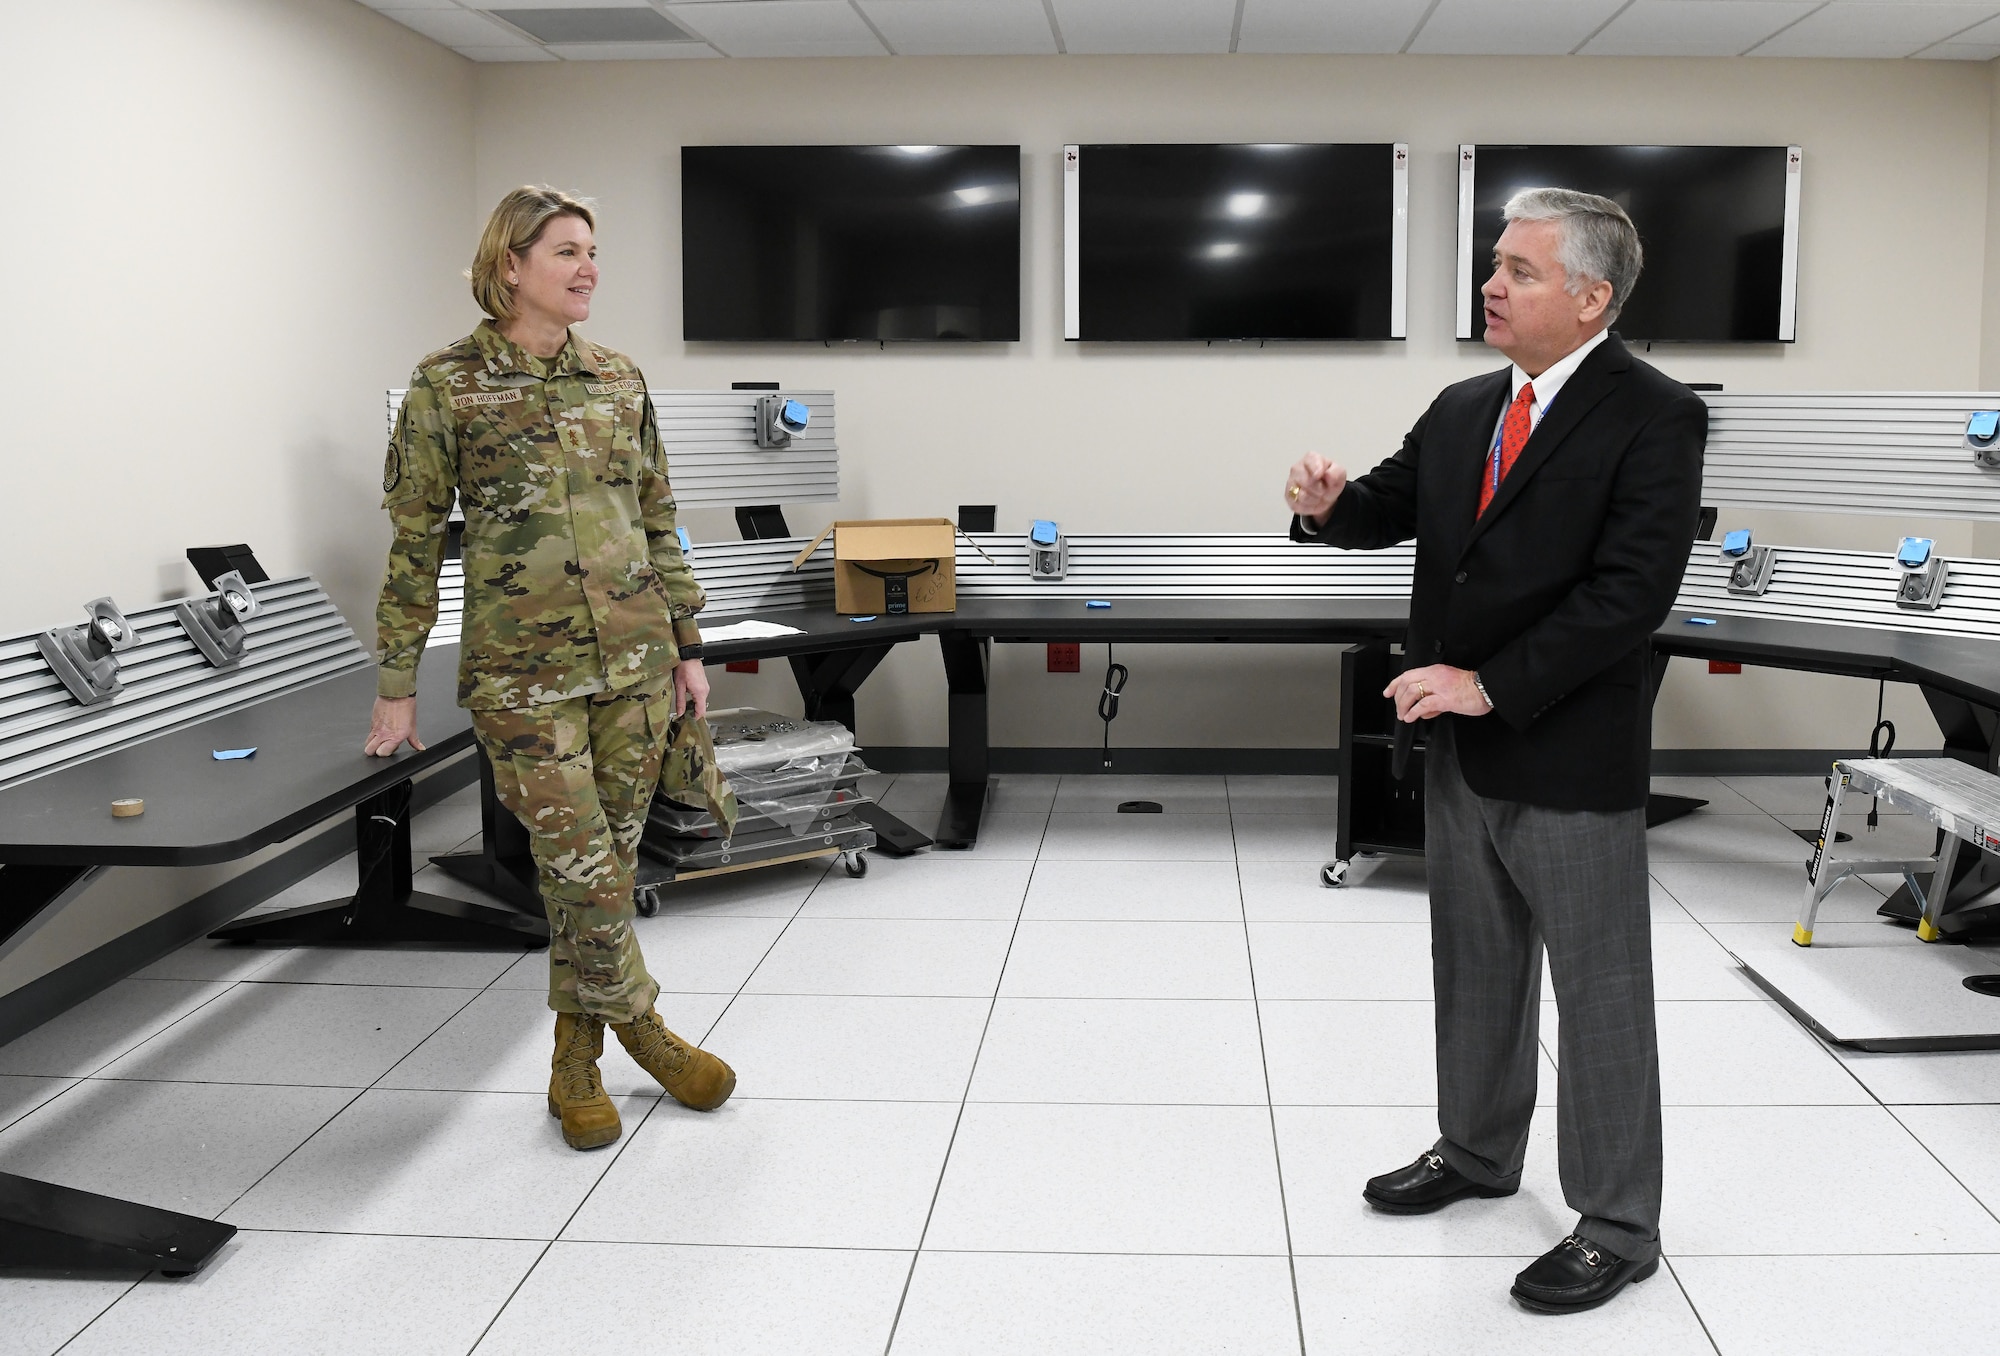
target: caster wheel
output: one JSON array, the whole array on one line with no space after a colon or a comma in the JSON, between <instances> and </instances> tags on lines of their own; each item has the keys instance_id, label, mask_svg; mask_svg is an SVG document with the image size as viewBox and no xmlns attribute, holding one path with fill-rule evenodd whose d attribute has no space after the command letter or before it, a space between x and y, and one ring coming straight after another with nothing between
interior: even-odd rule
<instances>
[{"instance_id":1,"label":"caster wheel","mask_svg":"<svg viewBox=\"0 0 2000 1356\"><path fill-rule=\"evenodd\" d=\"M650 918L657 916L660 906L658 891L650 888L637 891L635 895L636 908L639 915Z\"/></svg>"},{"instance_id":2,"label":"caster wheel","mask_svg":"<svg viewBox=\"0 0 2000 1356\"><path fill-rule=\"evenodd\" d=\"M1320 882L1324 888L1343 888L1349 865L1347 861L1336 861L1323 866L1319 873Z\"/></svg>"},{"instance_id":3,"label":"caster wheel","mask_svg":"<svg viewBox=\"0 0 2000 1356\"><path fill-rule=\"evenodd\" d=\"M852 878L861 878L867 874L868 864L866 857L858 854L843 861L843 866L847 875Z\"/></svg>"}]
</instances>

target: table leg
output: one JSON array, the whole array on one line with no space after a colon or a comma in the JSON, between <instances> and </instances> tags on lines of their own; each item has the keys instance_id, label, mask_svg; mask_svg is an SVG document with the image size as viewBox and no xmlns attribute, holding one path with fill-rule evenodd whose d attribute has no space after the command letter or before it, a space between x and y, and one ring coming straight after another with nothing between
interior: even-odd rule
<instances>
[{"instance_id":1,"label":"table leg","mask_svg":"<svg viewBox=\"0 0 2000 1356\"><path fill-rule=\"evenodd\" d=\"M545 909L539 893L537 872L527 834L516 817L499 802L493 781L492 767L483 747L475 748L479 774L482 835L479 851L432 856L431 862L447 874L484 891L520 913L536 919L545 918Z\"/></svg>"},{"instance_id":2,"label":"table leg","mask_svg":"<svg viewBox=\"0 0 2000 1356\"><path fill-rule=\"evenodd\" d=\"M160 1271L171 1276L199 1271L238 1230L231 1225L0 1172L0 1272L19 1275L114 1276Z\"/></svg>"},{"instance_id":3,"label":"table leg","mask_svg":"<svg viewBox=\"0 0 2000 1356\"><path fill-rule=\"evenodd\" d=\"M404 781L356 806L357 857L362 869L358 892L349 899L252 916L209 934L213 939L291 945L331 944L364 945L411 943L459 949L535 949L548 945L547 921L511 910L413 891L409 825L411 782Z\"/></svg>"},{"instance_id":4,"label":"table leg","mask_svg":"<svg viewBox=\"0 0 2000 1356\"><path fill-rule=\"evenodd\" d=\"M934 836L937 844L949 848L970 848L976 844L987 795L990 764L988 712L989 640L945 631L939 638L948 686L948 784L946 798Z\"/></svg>"}]
</instances>

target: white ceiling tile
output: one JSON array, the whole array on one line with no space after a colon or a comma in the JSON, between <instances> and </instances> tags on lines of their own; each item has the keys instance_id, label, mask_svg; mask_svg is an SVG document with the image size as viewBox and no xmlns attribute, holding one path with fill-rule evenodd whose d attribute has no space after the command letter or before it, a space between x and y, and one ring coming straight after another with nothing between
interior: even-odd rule
<instances>
[{"instance_id":1,"label":"white ceiling tile","mask_svg":"<svg viewBox=\"0 0 2000 1356\"><path fill-rule=\"evenodd\" d=\"M1952 34L1947 41L1955 45L2000 45L2000 17L1996 17L1965 30ZM1996 10L1996 15L2000 16L2000 10Z\"/></svg>"},{"instance_id":2,"label":"white ceiling tile","mask_svg":"<svg viewBox=\"0 0 2000 1356\"><path fill-rule=\"evenodd\" d=\"M408 9L384 9L385 16L448 46L469 45L504 46L523 41L513 30L486 16L462 10Z\"/></svg>"},{"instance_id":3,"label":"white ceiling tile","mask_svg":"<svg viewBox=\"0 0 2000 1356\"><path fill-rule=\"evenodd\" d=\"M1058 51L1042 0L859 0L862 9L899 55L1004 55L1053 54Z\"/></svg>"},{"instance_id":4,"label":"white ceiling tile","mask_svg":"<svg viewBox=\"0 0 2000 1356\"><path fill-rule=\"evenodd\" d=\"M1807 57L1900 57L1909 55L1978 24L1997 13L1994 4L1886 3L1837 0L1756 48L1751 55Z\"/></svg>"},{"instance_id":5,"label":"white ceiling tile","mask_svg":"<svg viewBox=\"0 0 2000 1356\"><path fill-rule=\"evenodd\" d=\"M359 0L367 7L377 11L404 10L456 10L463 8L454 0Z\"/></svg>"},{"instance_id":6,"label":"white ceiling tile","mask_svg":"<svg viewBox=\"0 0 2000 1356\"><path fill-rule=\"evenodd\" d=\"M709 0L705 3L668 4L665 11L673 20L731 57L881 56L887 53L847 0Z\"/></svg>"},{"instance_id":7,"label":"white ceiling tile","mask_svg":"<svg viewBox=\"0 0 2000 1356\"><path fill-rule=\"evenodd\" d=\"M1054 7L1066 50L1073 54L1160 54L1227 53L1235 18L1236 0L1054 0Z\"/></svg>"},{"instance_id":8,"label":"white ceiling tile","mask_svg":"<svg viewBox=\"0 0 2000 1356\"><path fill-rule=\"evenodd\" d=\"M498 47L469 45L453 47L454 51L475 61L486 63L555 61L557 59L542 48L526 43L515 46Z\"/></svg>"},{"instance_id":9,"label":"white ceiling tile","mask_svg":"<svg viewBox=\"0 0 2000 1356\"><path fill-rule=\"evenodd\" d=\"M1442 0L1409 48L1412 53L1488 55L1556 55L1571 52L1617 12L1622 0L1471 0Z\"/></svg>"},{"instance_id":10,"label":"white ceiling tile","mask_svg":"<svg viewBox=\"0 0 2000 1356\"><path fill-rule=\"evenodd\" d=\"M1937 44L1914 55L1919 59L1956 60L1979 62L1988 61L2000 56L2000 43L1963 43L1952 41Z\"/></svg>"},{"instance_id":11,"label":"white ceiling tile","mask_svg":"<svg viewBox=\"0 0 2000 1356\"><path fill-rule=\"evenodd\" d=\"M1401 50L1430 6L1430 0L1301 0L1245 0L1238 51L1273 53L1394 53Z\"/></svg>"},{"instance_id":12,"label":"white ceiling tile","mask_svg":"<svg viewBox=\"0 0 2000 1356\"><path fill-rule=\"evenodd\" d=\"M647 0L465 0L465 7L488 10L503 9L611 9L615 8L648 9L656 8Z\"/></svg>"},{"instance_id":13,"label":"white ceiling tile","mask_svg":"<svg viewBox=\"0 0 2000 1356\"><path fill-rule=\"evenodd\" d=\"M1585 55L1684 56L1732 56L1741 54L1816 9L1821 0L1635 0L1582 49Z\"/></svg>"},{"instance_id":14,"label":"white ceiling tile","mask_svg":"<svg viewBox=\"0 0 2000 1356\"><path fill-rule=\"evenodd\" d=\"M720 57L720 53L703 42L622 42L618 43L581 43L549 44L547 50L566 60L575 61L619 60L651 60Z\"/></svg>"}]
</instances>

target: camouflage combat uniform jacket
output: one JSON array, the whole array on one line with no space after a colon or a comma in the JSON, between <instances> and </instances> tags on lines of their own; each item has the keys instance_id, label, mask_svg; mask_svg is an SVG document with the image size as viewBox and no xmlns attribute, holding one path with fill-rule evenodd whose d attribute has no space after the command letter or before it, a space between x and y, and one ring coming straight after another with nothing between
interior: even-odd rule
<instances>
[{"instance_id":1,"label":"camouflage combat uniform jacket","mask_svg":"<svg viewBox=\"0 0 2000 1356\"><path fill-rule=\"evenodd\" d=\"M481 710L532 705L661 682L679 659L677 645L699 643L694 620L705 599L681 552L666 464L643 378L631 360L573 334L556 358L541 360L507 339L488 320L468 337L424 359L413 374L388 450L383 489L395 532L377 611L381 697L411 697L426 637L436 619L448 513L455 493L463 506L465 590L458 691L459 705Z\"/></svg>"}]
</instances>

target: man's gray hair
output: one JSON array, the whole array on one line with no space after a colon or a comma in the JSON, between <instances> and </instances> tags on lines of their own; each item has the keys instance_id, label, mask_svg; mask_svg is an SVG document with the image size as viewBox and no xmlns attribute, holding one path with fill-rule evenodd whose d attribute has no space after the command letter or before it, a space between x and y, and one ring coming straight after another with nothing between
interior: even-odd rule
<instances>
[{"instance_id":1,"label":"man's gray hair","mask_svg":"<svg viewBox=\"0 0 2000 1356\"><path fill-rule=\"evenodd\" d=\"M1520 190L1509 199L1502 212L1507 221L1556 221L1560 225L1557 256L1567 275L1566 291L1573 296L1597 281L1609 282L1614 292L1605 314L1606 324L1617 317L1630 296L1643 266L1642 246L1636 228L1625 210L1611 199L1564 188L1543 187Z\"/></svg>"}]
</instances>

